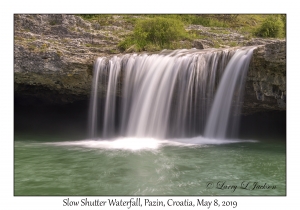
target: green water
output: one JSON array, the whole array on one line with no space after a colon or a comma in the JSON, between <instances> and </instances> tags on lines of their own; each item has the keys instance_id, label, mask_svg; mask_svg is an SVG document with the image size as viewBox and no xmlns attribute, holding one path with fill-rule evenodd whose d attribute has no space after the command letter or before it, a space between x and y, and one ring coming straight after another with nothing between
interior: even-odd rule
<instances>
[{"instance_id":1,"label":"green water","mask_svg":"<svg viewBox=\"0 0 300 210\"><path fill-rule=\"evenodd\" d=\"M162 145L158 148L134 150L112 149L97 147L86 147L78 145L66 145L48 144L47 142L58 142L63 140L52 137L34 138L23 136L15 136L14 151L14 195L79 195L83 196L96 195L224 195L236 196L241 195L286 195L286 152L285 141L245 142L216 145L191 145L187 146L177 145ZM255 182L262 187L253 189ZM242 189L242 185L247 189Z\"/></svg>"}]
</instances>

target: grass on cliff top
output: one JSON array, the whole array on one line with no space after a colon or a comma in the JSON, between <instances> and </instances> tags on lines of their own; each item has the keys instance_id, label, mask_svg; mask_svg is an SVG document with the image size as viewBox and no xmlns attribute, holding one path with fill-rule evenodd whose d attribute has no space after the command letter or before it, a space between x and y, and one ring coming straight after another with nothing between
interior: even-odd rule
<instances>
[{"instance_id":1,"label":"grass on cliff top","mask_svg":"<svg viewBox=\"0 0 300 210\"><path fill-rule=\"evenodd\" d=\"M164 49L176 49L186 45L186 41L190 41L201 38L199 33L194 33L192 30L188 32L184 29L187 25L201 25L207 27L219 27L236 31L243 34L247 34L247 36L269 38L284 38L286 29L286 15L282 14L199 14L156 14L134 15L126 14L122 15L104 14L83 14L78 16L80 16L86 20L98 22L101 25L114 25L117 21L122 20L125 25L129 25L133 27L133 32L125 37L125 39L119 43L118 47L123 51L130 48L134 51L158 51Z\"/></svg>"},{"instance_id":2,"label":"grass on cliff top","mask_svg":"<svg viewBox=\"0 0 300 210\"><path fill-rule=\"evenodd\" d=\"M92 21L96 21L104 25L111 25L117 20L116 16L120 17L128 24L135 25L138 20L143 19L149 19L159 17L176 19L182 21L184 25L201 25L207 27L220 27L236 29L243 31L249 32L255 34L255 31L269 18L279 17L284 25L286 24L286 14L142 14L120 14L116 15L112 14L80 14L79 16L86 20Z\"/></svg>"},{"instance_id":3,"label":"grass on cliff top","mask_svg":"<svg viewBox=\"0 0 300 210\"><path fill-rule=\"evenodd\" d=\"M181 21L185 25L190 25L190 24L207 26L208 27L229 27L229 26L226 22L221 19L215 18L219 16L215 16L207 15L183 14L142 14L144 15L138 14L133 15L129 14L118 15L108 14L80 14L79 16L86 20L91 21L97 21L99 24L106 25L114 24L112 23L118 19L113 17L120 16L127 24L131 24L134 25L141 19L150 19L159 17L162 18L175 19Z\"/></svg>"}]
</instances>

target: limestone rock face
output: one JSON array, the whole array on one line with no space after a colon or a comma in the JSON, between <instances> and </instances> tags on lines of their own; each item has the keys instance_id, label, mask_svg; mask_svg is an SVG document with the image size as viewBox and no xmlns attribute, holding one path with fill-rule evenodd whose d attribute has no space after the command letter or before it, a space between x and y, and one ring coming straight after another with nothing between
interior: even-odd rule
<instances>
[{"instance_id":1,"label":"limestone rock face","mask_svg":"<svg viewBox=\"0 0 300 210\"><path fill-rule=\"evenodd\" d=\"M93 64L97 57L110 57L120 52L117 45L123 36L131 32L132 26L126 26L120 16L114 16L114 25L102 25L96 22L92 23L84 20L78 16L70 15L18 15L14 15L14 82L15 96L24 99L28 96L32 97L47 103L69 103L78 100L90 98L93 69ZM228 40L228 44L233 43L241 43L240 46L251 45L259 45L254 51L247 78L243 113L248 114L256 112L272 110L285 110L286 104L286 43L284 40L264 39L257 39L247 40L241 35L234 32L219 33L215 33L216 29L213 30L206 27L198 26L191 26L186 30L197 30L202 33L206 33L211 37L217 37L220 39ZM210 39L194 40L193 47L200 49L213 47L214 43ZM133 48L130 52L134 52Z\"/></svg>"},{"instance_id":2,"label":"limestone rock face","mask_svg":"<svg viewBox=\"0 0 300 210\"><path fill-rule=\"evenodd\" d=\"M204 49L204 44L203 46L202 40L194 40L193 45L194 48L199 49Z\"/></svg>"},{"instance_id":3,"label":"limestone rock face","mask_svg":"<svg viewBox=\"0 0 300 210\"><path fill-rule=\"evenodd\" d=\"M114 33L125 34L131 31L117 26L102 26L99 24L93 24L77 16L71 15L14 15L14 82L15 94L22 97L28 95L36 97L51 103L68 103L81 98L85 98L89 97L91 87L93 64L96 58L100 56L106 56L109 54L119 53L117 45L120 40Z\"/></svg>"},{"instance_id":4,"label":"limestone rock face","mask_svg":"<svg viewBox=\"0 0 300 210\"><path fill-rule=\"evenodd\" d=\"M253 57L249 67L248 75L246 85L246 89L244 107L245 112L248 113L267 110L286 110L286 41L274 41L267 44L263 46L259 46L253 53Z\"/></svg>"}]
</instances>

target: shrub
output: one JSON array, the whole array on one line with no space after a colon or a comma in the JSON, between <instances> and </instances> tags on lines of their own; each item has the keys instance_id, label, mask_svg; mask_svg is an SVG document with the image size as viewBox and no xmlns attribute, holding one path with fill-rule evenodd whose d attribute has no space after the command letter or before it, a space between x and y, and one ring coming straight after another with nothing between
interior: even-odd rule
<instances>
[{"instance_id":1,"label":"shrub","mask_svg":"<svg viewBox=\"0 0 300 210\"><path fill-rule=\"evenodd\" d=\"M130 47L135 44L135 42L133 38L131 37L133 36L131 36L127 37L125 40L121 41L118 45L118 48L122 51L124 51Z\"/></svg>"},{"instance_id":2,"label":"shrub","mask_svg":"<svg viewBox=\"0 0 300 210\"><path fill-rule=\"evenodd\" d=\"M285 38L286 34L286 16L287 15L283 14L281 15L280 16L280 17L282 21L284 26L283 29L283 34Z\"/></svg>"},{"instance_id":3,"label":"shrub","mask_svg":"<svg viewBox=\"0 0 300 210\"><path fill-rule=\"evenodd\" d=\"M185 30L183 22L177 19L172 18L158 17L154 17L154 18L139 20L137 22L134 29L132 37L129 37L119 44L119 49L124 50L134 44L135 44L138 50L144 50L148 48L152 48L159 49L168 48L172 47L172 42L189 37Z\"/></svg>"},{"instance_id":4,"label":"shrub","mask_svg":"<svg viewBox=\"0 0 300 210\"><path fill-rule=\"evenodd\" d=\"M275 15L269 17L264 20L261 26L257 29L256 34L257 36L264 37L269 37L278 38L283 37L285 33L284 30L284 24L281 18Z\"/></svg>"}]
</instances>

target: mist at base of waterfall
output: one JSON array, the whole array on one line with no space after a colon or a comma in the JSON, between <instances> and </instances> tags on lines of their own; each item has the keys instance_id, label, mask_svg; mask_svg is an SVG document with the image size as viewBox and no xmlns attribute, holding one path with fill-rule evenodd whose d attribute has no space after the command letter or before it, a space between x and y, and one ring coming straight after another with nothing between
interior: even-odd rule
<instances>
[{"instance_id":1,"label":"mist at base of waterfall","mask_svg":"<svg viewBox=\"0 0 300 210\"><path fill-rule=\"evenodd\" d=\"M189 138L160 139L150 138L127 137L112 139L106 140L108 139L92 139L76 141L70 141L50 143L44 143L46 144L60 146L73 146L98 149L123 150L129 150L133 151L154 149L158 149L165 146L193 147L198 147L215 144L217 145L221 144L225 144L245 142L259 142L256 140L251 140L229 139L217 139L207 138L200 136L197 137Z\"/></svg>"},{"instance_id":2,"label":"mist at base of waterfall","mask_svg":"<svg viewBox=\"0 0 300 210\"><path fill-rule=\"evenodd\" d=\"M35 137L16 135L14 146L14 195L79 195L83 196L100 195L158 195L228 195L232 196L241 195L286 195L286 152L285 141L277 141L273 139L269 141L221 140L210 140L200 137L185 139L162 140L150 138L139 139L135 138L120 138L108 140L60 140L51 136L41 136L33 135ZM263 189L245 190L240 187L243 181L248 181L252 186L255 181L260 185L276 186L276 189ZM224 186L237 185L236 190L218 188L218 184L225 183ZM207 183L213 183L214 187L210 189Z\"/></svg>"}]
</instances>

